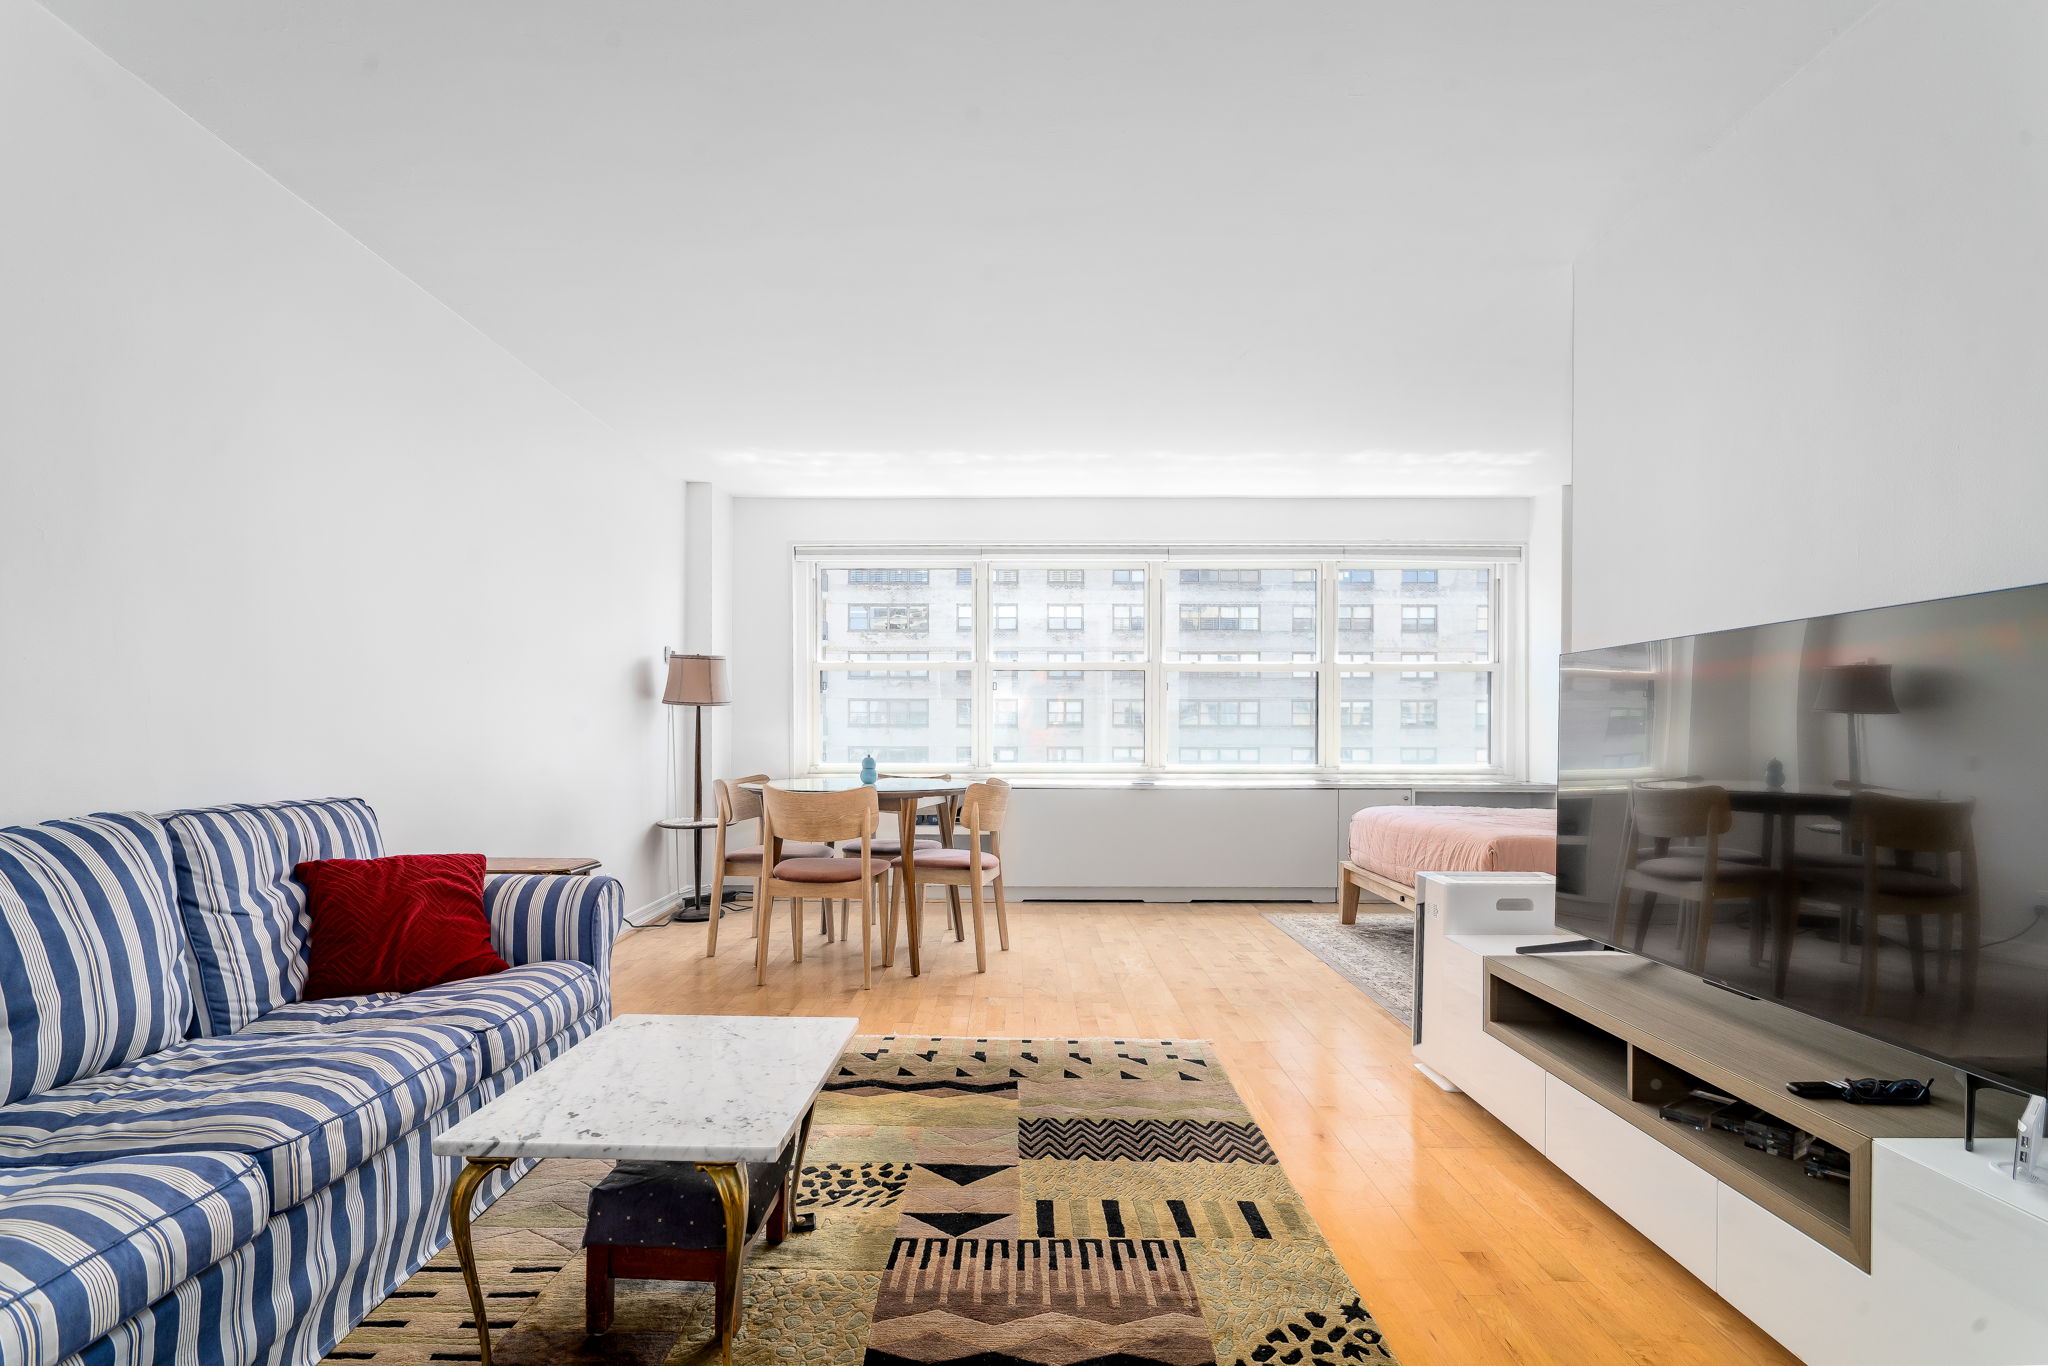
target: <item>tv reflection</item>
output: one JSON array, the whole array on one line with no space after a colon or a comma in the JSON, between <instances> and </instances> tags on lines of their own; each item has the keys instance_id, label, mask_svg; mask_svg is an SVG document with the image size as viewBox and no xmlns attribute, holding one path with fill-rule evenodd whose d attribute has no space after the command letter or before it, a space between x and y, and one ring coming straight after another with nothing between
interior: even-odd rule
<instances>
[{"instance_id":1,"label":"tv reflection","mask_svg":"<svg viewBox=\"0 0 2048 1366\"><path fill-rule=\"evenodd\" d=\"M1560 685L1559 926L2035 1092L2048 1090L2048 933L2036 932L2048 894L2048 590L2042 586L1566 655Z\"/></svg>"}]
</instances>

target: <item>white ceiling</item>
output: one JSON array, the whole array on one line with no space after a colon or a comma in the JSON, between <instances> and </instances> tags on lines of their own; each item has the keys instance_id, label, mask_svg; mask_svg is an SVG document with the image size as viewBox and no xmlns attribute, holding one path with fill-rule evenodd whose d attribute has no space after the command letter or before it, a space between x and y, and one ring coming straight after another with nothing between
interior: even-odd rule
<instances>
[{"instance_id":1,"label":"white ceiling","mask_svg":"<svg viewBox=\"0 0 2048 1366\"><path fill-rule=\"evenodd\" d=\"M45 0L87 37L585 406L688 471L751 493L1505 493L1564 481L1569 439L1570 262L1603 222L1704 148L1871 5L1872 0L796 0Z\"/></svg>"}]
</instances>

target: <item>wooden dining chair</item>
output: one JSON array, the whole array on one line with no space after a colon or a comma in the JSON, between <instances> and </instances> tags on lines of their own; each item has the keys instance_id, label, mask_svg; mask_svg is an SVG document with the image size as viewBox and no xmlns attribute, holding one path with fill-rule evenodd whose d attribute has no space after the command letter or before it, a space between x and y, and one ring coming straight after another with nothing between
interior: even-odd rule
<instances>
[{"instance_id":1,"label":"wooden dining chair","mask_svg":"<svg viewBox=\"0 0 2048 1366\"><path fill-rule=\"evenodd\" d=\"M1681 909L1679 941L1694 972L1704 966L1718 903L1729 900L1750 901L1752 917L1763 915L1765 902L1780 880L1775 870L1722 856L1720 839L1732 828L1733 814L1727 789L1715 785L1675 786L1638 783L1631 788L1623 866L1617 889L1613 931L1617 943L1624 932L1631 894L1640 893L1634 944L1641 952L1657 897L1676 899ZM1646 851L1640 841L1652 842Z\"/></svg>"},{"instance_id":2,"label":"wooden dining chair","mask_svg":"<svg viewBox=\"0 0 2048 1366\"><path fill-rule=\"evenodd\" d=\"M1834 902L1827 895L1828 890L1854 884L1859 879L1865 858L1855 838L1852 819L1846 814L1839 819L1830 817L1806 824L1806 830L1832 840L1836 848L1793 849L1794 871L1804 883L1812 883L1819 892L1820 905L1834 904L1838 907L1837 955L1839 962L1848 963L1850 947L1860 939L1855 898L1847 897ZM1912 795L1904 789L1835 779L1833 788L1848 795L1852 809L1859 793L1874 792L1902 797ZM1843 877L1845 870L1858 876Z\"/></svg>"},{"instance_id":3,"label":"wooden dining chair","mask_svg":"<svg viewBox=\"0 0 2048 1366\"><path fill-rule=\"evenodd\" d=\"M714 857L711 864L712 908L707 939L707 957L715 957L723 908L724 883L730 877L758 880L763 854L762 844L738 845L733 842L732 826L760 820L763 804L761 794L742 785L768 782L768 775L758 774L731 780L714 780L716 819ZM789 857L832 857L836 852L830 844L802 843L787 845L785 851ZM761 932L762 916L754 916L753 932L757 937Z\"/></svg>"},{"instance_id":4,"label":"wooden dining chair","mask_svg":"<svg viewBox=\"0 0 2048 1366\"><path fill-rule=\"evenodd\" d=\"M1876 1012L1882 917L1904 916L1915 993L1925 993L1923 922L1930 915L1940 917L1940 976L1945 982L1956 928L1960 922L1963 998L1966 1003L1974 998L1981 940L1981 911L1973 827L1974 801L1911 797L1865 789L1853 795L1848 830L1860 853L1859 867L1813 867L1805 875L1821 886L1834 888L1854 903L1862 948L1862 1011L1867 1014Z\"/></svg>"},{"instance_id":5,"label":"wooden dining chair","mask_svg":"<svg viewBox=\"0 0 2048 1366\"><path fill-rule=\"evenodd\" d=\"M856 886L862 909L862 988L872 987L872 932L878 906L878 883L889 864L874 857L871 842L880 820L879 802L873 788L860 787L834 793L798 793L763 787L762 832L766 853L759 867L756 884L757 919L763 927L756 949L757 986L765 985L770 935L768 931L774 901L783 898L790 899L793 961L803 961L803 899L816 896L825 902L852 895ZM789 856L791 841L814 841L829 845L839 840L858 840L854 856Z\"/></svg>"},{"instance_id":6,"label":"wooden dining chair","mask_svg":"<svg viewBox=\"0 0 2048 1366\"><path fill-rule=\"evenodd\" d=\"M905 877L902 904L910 935L921 945L922 899L925 887L941 886L956 894L962 887L970 892L977 971L986 972L984 888L992 886L1000 948L1008 951L1007 909L1003 886L1001 860L1001 832L1006 821L1011 793L1011 785L999 779L971 784L960 797L960 819L969 834L966 848L917 851L914 860L914 881ZM884 966L893 965L898 913L897 897L891 895L884 924ZM891 862L901 875L901 856Z\"/></svg>"}]
</instances>

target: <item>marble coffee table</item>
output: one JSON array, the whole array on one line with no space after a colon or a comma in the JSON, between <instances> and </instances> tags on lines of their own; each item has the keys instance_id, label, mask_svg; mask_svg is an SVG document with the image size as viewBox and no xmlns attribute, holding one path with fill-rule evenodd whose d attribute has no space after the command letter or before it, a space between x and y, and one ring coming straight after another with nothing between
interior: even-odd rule
<instances>
[{"instance_id":1,"label":"marble coffee table","mask_svg":"<svg viewBox=\"0 0 2048 1366\"><path fill-rule=\"evenodd\" d=\"M746 1163L773 1161L796 1134L791 1183L799 1181L812 1106L859 1022L852 1018L623 1015L433 1140L434 1152L468 1159L450 1195L453 1236L478 1330L483 1366L491 1366L489 1331L469 1231L475 1190L489 1175L522 1159L558 1157L694 1163L710 1177L724 1206L727 1246L724 1273L730 1283L727 1312L717 1328L727 1366L740 1321L742 1267L748 1221Z\"/></svg>"}]
</instances>

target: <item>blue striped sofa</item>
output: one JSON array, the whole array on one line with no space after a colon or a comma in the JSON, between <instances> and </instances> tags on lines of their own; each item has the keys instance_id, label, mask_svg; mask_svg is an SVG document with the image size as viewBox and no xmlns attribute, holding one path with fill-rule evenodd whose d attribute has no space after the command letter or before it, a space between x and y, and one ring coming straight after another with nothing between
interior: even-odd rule
<instances>
[{"instance_id":1,"label":"blue striped sofa","mask_svg":"<svg viewBox=\"0 0 2048 1366\"><path fill-rule=\"evenodd\" d=\"M494 946L510 971L417 992L301 1002L307 945L304 889L290 875L301 860L382 854L377 817L364 801L345 799L94 816L0 829L0 1217L0 1362L10 1366L313 1362L448 1240L447 1197L458 1163L429 1152L433 1136L597 1029L610 1016L609 955L623 918L620 885L607 877L492 877L485 888ZM512 1168L483 1193L493 1199L521 1170Z\"/></svg>"}]
</instances>

